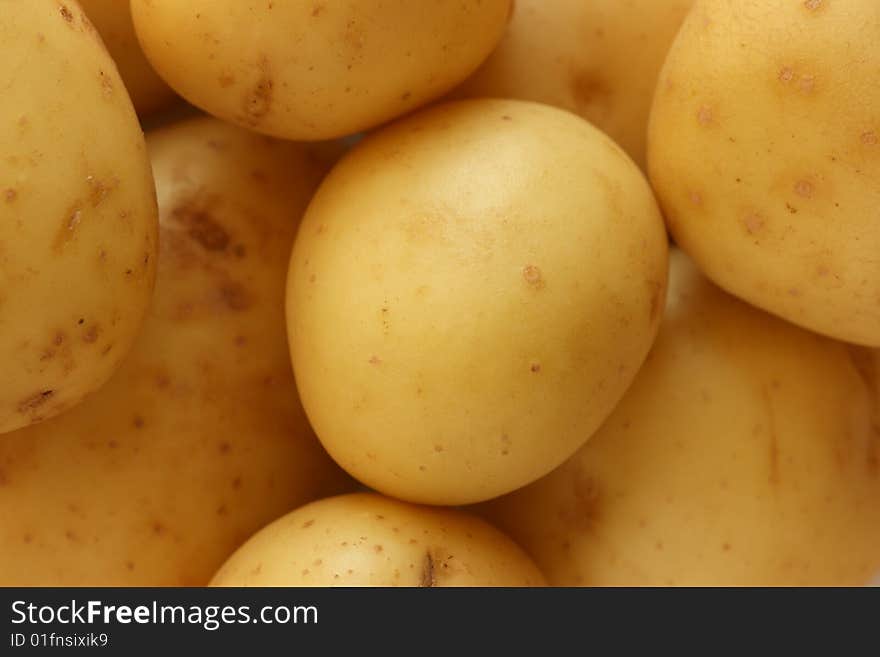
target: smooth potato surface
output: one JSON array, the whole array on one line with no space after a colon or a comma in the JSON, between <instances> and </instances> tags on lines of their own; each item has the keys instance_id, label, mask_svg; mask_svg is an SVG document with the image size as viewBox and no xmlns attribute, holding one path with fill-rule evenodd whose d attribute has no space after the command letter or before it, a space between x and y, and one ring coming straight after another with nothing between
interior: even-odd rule
<instances>
[{"instance_id":1,"label":"smooth potato surface","mask_svg":"<svg viewBox=\"0 0 880 657\"><path fill-rule=\"evenodd\" d=\"M139 330L153 290L156 263L157 219L155 192L142 132L124 86L91 23L75 3L37 0L26 2L3 2L0 12L0 90L0 286L0 434L55 416L101 386L115 371Z\"/></svg>"},{"instance_id":2,"label":"smooth potato surface","mask_svg":"<svg viewBox=\"0 0 880 657\"><path fill-rule=\"evenodd\" d=\"M800 329L733 299L706 280L682 254L672 258L669 305L657 342L634 383L600 431L568 463L533 485L483 507L482 512L529 551L553 585L739 586L864 585L880 568L880 438L876 398L869 393L877 381L863 352Z\"/></svg>"},{"instance_id":3,"label":"smooth potato surface","mask_svg":"<svg viewBox=\"0 0 880 657\"><path fill-rule=\"evenodd\" d=\"M849 342L880 347L880 84L880 4L874 0L765 2L756 0L699 0L671 51L658 86L649 131L649 173L674 237L712 280L742 299L804 327Z\"/></svg>"},{"instance_id":4,"label":"smooth potato surface","mask_svg":"<svg viewBox=\"0 0 880 657\"><path fill-rule=\"evenodd\" d=\"M631 382L653 340L663 306L667 260L666 235L653 196L638 168L609 138L578 117L548 106L509 100L473 100L439 106L407 118L367 138L334 168L315 196L301 226L291 261L288 289L288 325L294 369L306 411L325 447L340 464L362 482L388 495L419 503L454 504L484 500L534 481L569 457L603 420Z\"/></svg>"},{"instance_id":5,"label":"smooth potato surface","mask_svg":"<svg viewBox=\"0 0 880 657\"><path fill-rule=\"evenodd\" d=\"M156 297L140 337L118 373L101 390L68 414L0 438L0 585L115 585L126 586L204 585L234 549L260 527L296 505L345 490L349 481L320 448L297 399L284 333L284 289L287 261L299 216L328 164L318 147L278 143L209 118L182 123L148 137L159 192L162 242Z\"/></svg>"},{"instance_id":6,"label":"smooth potato surface","mask_svg":"<svg viewBox=\"0 0 880 657\"><path fill-rule=\"evenodd\" d=\"M645 167L645 146L648 117L657 78L667 52L693 0L516 0L511 22L502 42L482 66L453 94L459 97L506 97L546 103L577 113L604 131L626 150L641 167Z\"/></svg>"},{"instance_id":7,"label":"smooth potato surface","mask_svg":"<svg viewBox=\"0 0 880 657\"><path fill-rule=\"evenodd\" d=\"M79 0L80 4L98 31L117 67L137 113L142 119L173 104L177 97L153 69L142 52L135 33L128 0Z\"/></svg>"},{"instance_id":8,"label":"smooth potato surface","mask_svg":"<svg viewBox=\"0 0 880 657\"><path fill-rule=\"evenodd\" d=\"M211 582L213 586L249 587L270 586L299 586L508 587L540 586L546 584L543 576L528 556L508 538L482 520L461 511L415 506L373 494L360 493L340 496L311 503L279 519L257 533L227 561Z\"/></svg>"},{"instance_id":9,"label":"smooth potato surface","mask_svg":"<svg viewBox=\"0 0 880 657\"><path fill-rule=\"evenodd\" d=\"M190 102L217 116L256 131L290 139L305 140L329 139L360 132L410 111L447 92L476 69L502 37L512 0L473 0L433 2L350 0L327 2L292 0L269 2L243 2L239 0L132 0L132 12L137 33L149 60L168 83Z\"/></svg>"}]
</instances>

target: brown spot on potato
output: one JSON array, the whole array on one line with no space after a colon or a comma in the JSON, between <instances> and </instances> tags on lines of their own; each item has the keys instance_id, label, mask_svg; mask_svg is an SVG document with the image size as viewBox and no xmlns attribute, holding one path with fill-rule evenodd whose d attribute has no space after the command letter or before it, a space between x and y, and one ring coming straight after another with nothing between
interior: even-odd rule
<instances>
[{"instance_id":1,"label":"brown spot on potato","mask_svg":"<svg viewBox=\"0 0 880 657\"><path fill-rule=\"evenodd\" d=\"M505 456L509 455L509 451L511 444L511 438L506 434L501 435L501 445L502 443L501 455Z\"/></svg>"},{"instance_id":2,"label":"brown spot on potato","mask_svg":"<svg viewBox=\"0 0 880 657\"><path fill-rule=\"evenodd\" d=\"M235 84L235 77L230 73L222 73L218 78L218 82L221 88L227 88Z\"/></svg>"},{"instance_id":3,"label":"brown spot on potato","mask_svg":"<svg viewBox=\"0 0 880 657\"><path fill-rule=\"evenodd\" d=\"M99 69L99 75L102 93L105 98L109 98L113 95L114 87L112 79L103 69Z\"/></svg>"},{"instance_id":4,"label":"brown spot on potato","mask_svg":"<svg viewBox=\"0 0 880 657\"><path fill-rule=\"evenodd\" d=\"M544 282L541 270L536 265L526 265L522 270L522 276L528 285L535 289L540 289L544 287Z\"/></svg>"},{"instance_id":5,"label":"brown spot on potato","mask_svg":"<svg viewBox=\"0 0 880 657\"><path fill-rule=\"evenodd\" d=\"M812 11L817 11L823 7L823 0L804 0L804 6L807 10Z\"/></svg>"},{"instance_id":6,"label":"brown spot on potato","mask_svg":"<svg viewBox=\"0 0 880 657\"><path fill-rule=\"evenodd\" d=\"M714 111L712 107L707 105L702 105L697 112L697 120L700 125L706 127L714 124L715 120Z\"/></svg>"},{"instance_id":7,"label":"brown spot on potato","mask_svg":"<svg viewBox=\"0 0 880 657\"><path fill-rule=\"evenodd\" d=\"M577 106L584 107L606 98L611 94L612 88L596 71L582 70L574 73L571 79L570 88L572 96Z\"/></svg>"},{"instance_id":8,"label":"brown spot on potato","mask_svg":"<svg viewBox=\"0 0 880 657\"><path fill-rule=\"evenodd\" d=\"M698 207L702 207L703 203L703 198L701 194L697 192L690 192L689 197L692 204Z\"/></svg>"},{"instance_id":9,"label":"brown spot on potato","mask_svg":"<svg viewBox=\"0 0 880 657\"><path fill-rule=\"evenodd\" d=\"M808 73L800 73L790 66L785 66L780 69L777 77L779 81L788 86L794 85L796 89L803 93L808 94L814 91L816 84L816 77Z\"/></svg>"},{"instance_id":10,"label":"brown spot on potato","mask_svg":"<svg viewBox=\"0 0 880 657\"><path fill-rule=\"evenodd\" d=\"M90 192L88 196L88 201L92 207L97 207L106 199L109 194L117 188L119 184L119 180L115 177L106 182L99 180L93 176L89 175L86 179L87 184L90 188Z\"/></svg>"},{"instance_id":11,"label":"brown spot on potato","mask_svg":"<svg viewBox=\"0 0 880 657\"><path fill-rule=\"evenodd\" d=\"M231 446L229 442L224 441L219 443L218 449L221 454L228 454L231 450Z\"/></svg>"},{"instance_id":12,"label":"brown spot on potato","mask_svg":"<svg viewBox=\"0 0 880 657\"><path fill-rule=\"evenodd\" d=\"M34 394L26 398L20 402L17 407L17 411L21 414L31 414L46 404L56 392L53 390L46 390Z\"/></svg>"},{"instance_id":13,"label":"brown spot on potato","mask_svg":"<svg viewBox=\"0 0 880 657\"><path fill-rule=\"evenodd\" d=\"M317 4L313 6L312 10L311 15L316 18L322 14L325 9L325 5L321 3L322 4Z\"/></svg>"},{"instance_id":14,"label":"brown spot on potato","mask_svg":"<svg viewBox=\"0 0 880 657\"><path fill-rule=\"evenodd\" d=\"M220 297L225 306L229 309L235 312L241 312L246 310L251 307L252 301L248 292L242 285L236 282L224 282L219 289Z\"/></svg>"},{"instance_id":15,"label":"brown spot on potato","mask_svg":"<svg viewBox=\"0 0 880 657\"><path fill-rule=\"evenodd\" d=\"M742 222L746 230L750 235L754 235L760 232L765 225L765 220L759 215L755 213L749 213L743 218Z\"/></svg>"},{"instance_id":16,"label":"brown spot on potato","mask_svg":"<svg viewBox=\"0 0 880 657\"><path fill-rule=\"evenodd\" d=\"M189 199L174 208L171 215L187 228L187 235L207 251L225 251L230 243L230 237L225 228L216 221L208 209L201 203L194 199Z\"/></svg>"},{"instance_id":17,"label":"brown spot on potato","mask_svg":"<svg viewBox=\"0 0 880 657\"><path fill-rule=\"evenodd\" d=\"M6 203L12 203L16 200L17 196L17 191L12 188L7 188L4 193L4 198Z\"/></svg>"},{"instance_id":18,"label":"brown spot on potato","mask_svg":"<svg viewBox=\"0 0 880 657\"><path fill-rule=\"evenodd\" d=\"M83 335L82 339L84 343L91 344L96 342L99 336L100 332L100 328L96 325L92 325L87 329Z\"/></svg>"},{"instance_id":19,"label":"brown spot on potato","mask_svg":"<svg viewBox=\"0 0 880 657\"><path fill-rule=\"evenodd\" d=\"M137 429L141 429L145 426L145 422L143 418L139 415L135 415L133 419L133 426Z\"/></svg>"},{"instance_id":20,"label":"brown spot on potato","mask_svg":"<svg viewBox=\"0 0 880 657\"><path fill-rule=\"evenodd\" d=\"M814 191L814 186L810 181L806 180L799 180L796 184L794 188L795 193L800 196L804 198L812 198Z\"/></svg>"},{"instance_id":21,"label":"brown spot on potato","mask_svg":"<svg viewBox=\"0 0 880 657\"><path fill-rule=\"evenodd\" d=\"M422 565L422 569L419 587L435 587L437 583L434 559L430 552L426 552ZM412 544L415 541L411 540Z\"/></svg>"},{"instance_id":22,"label":"brown spot on potato","mask_svg":"<svg viewBox=\"0 0 880 657\"><path fill-rule=\"evenodd\" d=\"M305 529L313 526L315 522L314 520L309 520L305 522L304 522L301 528Z\"/></svg>"},{"instance_id":23,"label":"brown spot on potato","mask_svg":"<svg viewBox=\"0 0 880 657\"><path fill-rule=\"evenodd\" d=\"M372 356L371 356L368 362L372 365L378 365L382 363L382 360L378 357L374 355Z\"/></svg>"},{"instance_id":24,"label":"brown spot on potato","mask_svg":"<svg viewBox=\"0 0 880 657\"><path fill-rule=\"evenodd\" d=\"M61 17L68 23L72 23L74 17L71 11L66 5L62 4L59 9Z\"/></svg>"},{"instance_id":25,"label":"brown spot on potato","mask_svg":"<svg viewBox=\"0 0 880 657\"><path fill-rule=\"evenodd\" d=\"M274 83L270 73L268 60L265 56L260 58L257 65L260 74L256 82L243 99L244 123L251 127L257 127L271 111L274 89Z\"/></svg>"},{"instance_id":26,"label":"brown spot on potato","mask_svg":"<svg viewBox=\"0 0 880 657\"><path fill-rule=\"evenodd\" d=\"M880 137L874 132L870 131L862 134L861 137L861 141L864 145L871 146L877 146L880 142Z\"/></svg>"},{"instance_id":27,"label":"brown spot on potato","mask_svg":"<svg viewBox=\"0 0 880 657\"><path fill-rule=\"evenodd\" d=\"M82 220L82 210L78 205L74 205L64 216L60 227L54 241L54 248L56 252L60 252L76 236L76 232Z\"/></svg>"},{"instance_id":28,"label":"brown spot on potato","mask_svg":"<svg viewBox=\"0 0 880 657\"><path fill-rule=\"evenodd\" d=\"M533 362L530 366L530 371L533 373L540 373L541 371L541 364L537 362Z\"/></svg>"}]
</instances>

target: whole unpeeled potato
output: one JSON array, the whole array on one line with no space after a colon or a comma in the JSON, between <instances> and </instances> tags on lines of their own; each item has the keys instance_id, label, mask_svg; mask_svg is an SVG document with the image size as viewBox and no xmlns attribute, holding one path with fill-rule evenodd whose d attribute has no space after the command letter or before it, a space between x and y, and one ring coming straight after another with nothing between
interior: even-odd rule
<instances>
[{"instance_id":1,"label":"whole unpeeled potato","mask_svg":"<svg viewBox=\"0 0 880 657\"><path fill-rule=\"evenodd\" d=\"M157 214L153 179L137 117L117 71L90 22L75 3L37 0L26 2L4 2L0 14L0 90L0 356L0 434L49 418L80 402L110 377L131 345L142 322L154 285L157 241Z\"/></svg>"},{"instance_id":2,"label":"whole unpeeled potato","mask_svg":"<svg viewBox=\"0 0 880 657\"><path fill-rule=\"evenodd\" d=\"M880 435L876 415L879 398L870 395L869 359L842 344L805 331L735 300L707 281L681 254L673 256L667 313L656 344L633 385L599 432L567 463L536 484L487 505L482 511L528 550L554 585L863 585L880 569Z\"/></svg>"},{"instance_id":3,"label":"whole unpeeled potato","mask_svg":"<svg viewBox=\"0 0 880 657\"><path fill-rule=\"evenodd\" d=\"M153 69L142 52L135 33L128 0L79 0L80 4L98 31L117 67L137 113L142 119L173 104L177 97Z\"/></svg>"},{"instance_id":4,"label":"whole unpeeled potato","mask_svg":"<svg viewBox=\"0 0 880 657\"><path fill-rule=\"evenodd\" d=\"M247 541L223 566L210 583L214 586L239 587L317 586L492 587L524 587L545 585L545 580L530 558L508 538L482 520L461 511L415 506L373 494L360 493L339 496L311 503L273 522Z\"/></svg>"},{"instance_id":5,"label":"whole unpeeled potato","mask_svg":"<svg viewBox=\"0 0 880 657\"><path fill-rule=\"evenodd\" d=\"M291 260L288 289L288 327L294 368L303 403L321 441L335 459L360 481L386 494L413 502L449 505L486 500L536 480L567 459L603 421L633 379L653 341L663 307L667 270L667 237L653 196L641 172L616 144L584 120L556 108L513 100L473 100L441 105L406 118L366 138L333 169L316 194L300 228Z\"/></svg>"},{"instance_id":6,"label":"whole unpeeled potato","mask_svg":"<svg viewBox=\"0 0 880 657\"><path fill-rule=\"evenodd\" d=\"M155 301L137 343L117 374L95 395L61 417L0 438L0 585L118 585L129 586L204 585L230 553L253 532L292 507L345 490L348 480L321 449L298 402L284 332L284 289L287 260L299 217L327 165L319 148L275 142L208 118L175 125L148 137L161 205L161 255Z\"/></svg>"},{"instance_id":7,"label":"whole unpeeled potato","mask_svg":"<svg viewBox=\"0 0 880 657\"><path fill-rule=\"evenodd\" d=\"M500 40L509 16L511 0L464 0L433 2L354 0L315 2L296 0L254 3L235 0L132 0L131 7L137 34L149 60L166 81L188 101L214 115L253 130L288 139L313 140L339 137L363 131L410 111L446 93L476 69Z\"/></svg>"},{"instance_id":8,"label":"whole unpeeled potato","mask_svg":"<svg viewBox=\"0 0 880 657\"><path fill-rule=\"evenodd\" d=\"M516 0L511 22L502 41L485 63L454 94L460 97L506 97L547 103L579 114L604 131L626 150L640 166L645 167L645 144L649 111L658 75L670 45L694 0Z\"/></svg>"},{"instance_id":9,"label":"whole unpeeled potato","mask_svg":"<svg viewBox=\"0 0 880 657\"><path fill-rule=\"evenodd\" d=\"M880 87L877 83L880 57L880 4L875 0L793 0L773 3L760 0L699 0L672 48L659 83L649 128L649 174L676 240L714 282L748 302L807 328L841 340L880 347Z\"/></svg>"}]
</instances>

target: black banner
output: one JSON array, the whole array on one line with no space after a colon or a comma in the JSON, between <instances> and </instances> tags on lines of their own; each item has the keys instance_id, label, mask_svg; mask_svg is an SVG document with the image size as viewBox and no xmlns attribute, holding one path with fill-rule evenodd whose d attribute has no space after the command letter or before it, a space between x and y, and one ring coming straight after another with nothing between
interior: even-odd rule
<instances>
[{"instance_id":1,"label":"black banner","mask_svg":"<svg viewBox=\"0 0 880 657\"><path fill-rule=\"evenodd\" d=\"M554 654L567 645L577 653L646 650L693 647L709 650L736 645L764 652L770 644L784 647L787 655L796 645L833 646L835 655L847 644L875 653L880 611L880 589L433 589L0 589L4 635L0 639L0 655L31 654L79 649L129 655L160 650L174 654L187 649L232 651L279 647L287 654L336 654L356 646L372 650L385 648L416 654L440 649L460 652L474 640L497 649L537 649L539 654Z\"/></svg>"}]
</instances>

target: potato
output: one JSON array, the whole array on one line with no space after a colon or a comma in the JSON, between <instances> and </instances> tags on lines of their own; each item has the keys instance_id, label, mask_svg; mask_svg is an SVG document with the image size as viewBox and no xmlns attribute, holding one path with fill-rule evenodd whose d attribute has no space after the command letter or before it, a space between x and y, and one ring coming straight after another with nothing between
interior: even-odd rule
<instances>
[{"instance_id":1,"label":"potato","mask_svg":"<svg viewBox=\"0 0 880 657\"><path fill-rule=\"evenodd\" d=\"M111 56L115 62L138 115L143 118L172 105L177 97L152 68L143 53L137 39L131 17L129 1L125 0L79 0L80 4L100 34Z\"/></svg>"},{"instance_id":2,"label":"potato","mask_svg":"<svg viewBox=\"0 0 880 657\"><path fill-rule=\"evenodd\" d=\"M543 576L528 556L508 538L480 519L460 511L416 506L373 494L360 493L339 496L314 502L284 516L260 531L231 556L212 580L212 586L240 587L359 586L450 587L525 587L546 585Z\"/></svg>"},{"instance_id":3,"label":"potato","mask_svg":"<svg viewBox=\"0 0 880 657\"><path fill-rule=\"evenodd\" d=\"M288 328L294 369L304 406L324 446L345 469L370 487L407 501L451 505L488 499L529 483L563 462L598 427L631 382L655 337L666 286L667 242L659 211L643 175L617 145L585 121L556 108L513 100L475 100L436 106L367 137L327 176L304 217L292 256L288 287Z\"/></svg>"},{"instance_id":4,"label":"potato","mask_svg":"<svg viewBox=\"0 0 880 657\"><path fill-rule=\"evenodd\" d=\"M592 122L619 143L642 168L645 164L645 143L649 111L657 78L667 52L681 23L694 0L556 0L516 0L511 22L502 42L476 73L453 94L457 97L502 97L536 101L567 109Z\"/></svg>"},{"instance_id":5,"label":"potato","mask_svg":"<svg viewBox=\"0 0 880 657\"><path fill-rule=\"evenodd\" d=\"M709 283L683 255L673 255L668 310L656 344L632 387L596 436L566 464L534 485L487 505L483 512L530 552L553 585L861 585L880 569L880 424L871 423L876 410L852 353L842 344L802 330L737 301Z\"/></svg>"},{"instance_id":6,"label":"potato","mask_svg":"<svg viewBox=\"0 0 880 657\"><path fill-rule=\"evenodd\" d=\"M131 8L137 33L149 60L169 84L193 104L217 116L253 130L288 139L311 140L332 138L360 132L410 111L446 93L476 69L502 37L512 0L468 0L425 3L406 0L321 2L296 1L257 3L234 0L132 0Z\"/></svg>"},{"instance_id":7,"label":"potato","mask_svg":"<svg viewBox=\"0 0 880 657\"><path fill-rule=\"evenodd\" d=\"M161 205L161 254L155 300L141 336L119 372L95 395L62 417L0 438L0 585L101 585L146 586L205 585L229 554L256 530L294 506L348 489L349 481L321 449L298 402L285 339L283 302L287 261L298 218L327 165L316 147L277 143L209 118L176 125L148 137Z\"/></svg>"},{"instance_id":8,"label":"potato","mask_svg":"<svg viewBox=\"0 0 880 657\"><path fill-rule=\"evenodd\" d=\"M681 31L662 73L652 113L649 138L649 173L675 238L712 280L740 298L804 327L849 342L880 347L880 94L877 63L880 59L880 4L875 0L765 2L756 0L700 0Z\"/></svg>"},{"instance_id":9,"label":"potato","mask_svg":"<svg viewBox=\"0 0 880 657\"><path fill-rule=\"evenodd\" d=\"M80 402L109 378L129 349L142 322L154 285L157 241L157 211L152 177L142 135L133 109L115 67L91 25L76 3L36 0L29 2L4 2L0 14L0 90L0 300L0 434L49 418Z\"/></svg>"}]
</instances>

